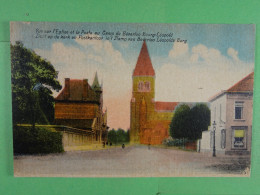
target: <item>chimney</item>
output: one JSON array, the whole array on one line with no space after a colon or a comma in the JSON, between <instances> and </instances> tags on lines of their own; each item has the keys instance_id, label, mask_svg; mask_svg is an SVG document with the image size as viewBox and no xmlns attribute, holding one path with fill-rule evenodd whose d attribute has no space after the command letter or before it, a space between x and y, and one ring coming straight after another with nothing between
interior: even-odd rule
<instances>
[{"instance_id":1,"label":"chimney","mask_svg":"<svg viewBox=\"0 0 260 195\"><path fill-rule=\"evenodd\" d=\"M87 99L88 89L88 79L83 79L83 90L82 99L85 100Z\"/></svg>"},{"instance_id":2,"label":"chimney","mask_svg":"<svg viewBox=\"0 0 260 195\"><path fill-rule=\"evenodd\" d=\"M67 100L69 99L70 95L70 78L65 78L65 86L64 90L65 88L64 95L64 99Z\"/></svg>"}]
</instances>

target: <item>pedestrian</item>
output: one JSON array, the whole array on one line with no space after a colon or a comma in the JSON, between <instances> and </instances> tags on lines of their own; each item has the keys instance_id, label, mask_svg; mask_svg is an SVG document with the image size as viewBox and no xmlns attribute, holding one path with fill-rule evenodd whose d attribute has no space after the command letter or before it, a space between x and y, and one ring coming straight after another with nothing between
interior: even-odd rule
<instances>
[{"instance_id":1,"label":"pedestrian","mask_svg":"<svg viewBox=\"0 0 260 195\"><path fill-rule=\"evenodd\" d=\"M122 145L123 150L125 147L124 142Z\"/></svg>"}]
</instances>

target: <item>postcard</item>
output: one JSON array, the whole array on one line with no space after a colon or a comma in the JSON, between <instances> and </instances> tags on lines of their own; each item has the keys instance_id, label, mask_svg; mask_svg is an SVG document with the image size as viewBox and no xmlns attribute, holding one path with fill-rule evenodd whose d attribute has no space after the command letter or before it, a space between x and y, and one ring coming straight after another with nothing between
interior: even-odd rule
<instances>
[{"instance_id":1,"label":"postcard","mask_svg":"<svg viewBox=\"0 0 260 195\"><path fill-rule=\"evenodd\" d=\"M47 22L10 22L13 131L14 175L18 177L250 177L252 129L255 34L255 25L251 24L157 24L111 23L69 23Z\"/></svg>"}]
</instances>

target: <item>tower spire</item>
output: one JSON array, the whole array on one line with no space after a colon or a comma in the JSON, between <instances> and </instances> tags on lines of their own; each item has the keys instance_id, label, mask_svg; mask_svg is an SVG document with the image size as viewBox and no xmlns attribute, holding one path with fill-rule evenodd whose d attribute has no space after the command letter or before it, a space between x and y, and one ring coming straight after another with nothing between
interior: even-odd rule
<instances>
[{"instance_id":1,"label":"tower spire","mask_svg":"<svg viewBox=\"0 0 260 195\"><path fill-rule=\"evenodd\" d=\"M95 75L92 86L90 86L94 89L101 89L101 87L99 83L98 78L97 72L96 71Z\"/></svg>"},{"instance_id":2,"label":"tower spire","mask_svg":"<svg viewBox=\"0 0 260 195\"><path fill-rule=\"evenodd\" d=\"M146 43L146 41L144 41L138 58L133 74L133 76L155 76L155 72L153 68Z\"/></svg>"}]
</instances>

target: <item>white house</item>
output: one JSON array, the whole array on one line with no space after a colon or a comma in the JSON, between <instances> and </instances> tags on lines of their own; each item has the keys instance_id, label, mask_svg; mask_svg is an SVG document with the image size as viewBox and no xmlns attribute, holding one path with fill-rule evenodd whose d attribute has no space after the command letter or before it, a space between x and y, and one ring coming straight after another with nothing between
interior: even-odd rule
<instances>
[{"instance_id":1,"label":"white house","mask_svg":"<svg viewBox=\"0 0 260 195\"><path fill-rule=\"evenodd\" d=\"M227 90L221 92L213 97L209 99L210 104L211 114L211 125L208 131L204 131L201 138L199 148L201 152L213 152L214 135L213 126L215 120L215 144L216 154L222 153L225 154L250 154L251 150L252 122L253 100L253 86L254 72L252 72Z\"/></svg>"}]
</instances>

